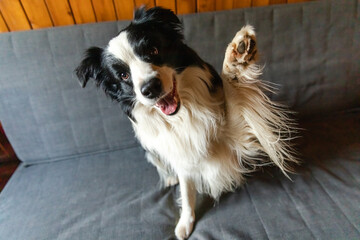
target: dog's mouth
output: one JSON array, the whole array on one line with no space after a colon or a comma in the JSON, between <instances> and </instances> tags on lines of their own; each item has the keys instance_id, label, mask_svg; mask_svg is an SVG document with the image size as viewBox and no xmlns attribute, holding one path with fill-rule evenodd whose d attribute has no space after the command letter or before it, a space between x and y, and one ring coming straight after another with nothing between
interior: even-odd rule
<instances>
[{"instance_id":1,"label":"dog's mouth","mask_svg":"<svg viewBox=\"0 0 360 240\"><path fill-rule=\"evenodd\" d=\"M172 91L167 94L159 99L155 105L157 107L165 114L168 115L175 115L178 111L180 107L180 102L179 95L178 95L176 82L175 75L173 78L173 87Z\"/></svg>"}]
</instances>

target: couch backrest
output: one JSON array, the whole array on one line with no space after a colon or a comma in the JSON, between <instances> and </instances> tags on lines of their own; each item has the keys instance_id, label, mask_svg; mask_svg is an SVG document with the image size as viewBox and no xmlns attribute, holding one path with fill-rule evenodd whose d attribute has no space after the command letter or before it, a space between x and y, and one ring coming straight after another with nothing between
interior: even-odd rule
<instances>
[{"instance_id":1,"label":"couch backrest","mask_svg":"<svg viewBox=\"0 0 360 240\"><path fill-rule=\"evenodd\" d=\"M10 141L20 159L30 164L35 162L50 161L74 157L79 155L130 147L137 144L128 120L121 112L118 105L110 101L100 90L96 90L94 86L81 89L73 73L74 68L78 65L86 48L93 45L104 46L129 22L108 22L23 32L0 34L0 120ZM359 81L360 37L359 11L356 0L340 1L336 0L237 10L181 16L186 42L192 47L206 60L212 64L220 71L226 46L240 27L248 23L254 25L257 31L258 45L262 62L266 64L264 79L279 84L280 94L273 97L288 104L293 109L299 111L301 116L310 116L359 107L360 85Z\"/></svg>"}]
</instances>

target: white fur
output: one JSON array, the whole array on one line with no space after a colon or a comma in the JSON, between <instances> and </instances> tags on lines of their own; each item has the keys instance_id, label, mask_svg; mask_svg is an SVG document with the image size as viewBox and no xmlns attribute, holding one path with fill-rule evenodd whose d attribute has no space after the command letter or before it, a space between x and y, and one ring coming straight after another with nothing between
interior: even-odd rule
<instances>
[{"instance_id":1,"label":"white fur","mask_svg":"<svg viewBox=\"0 0 360 240\"><path fill-rule=\"evenodd\" d=\"M143 61L135 54L128 40L126 30L110 41L108 46L107 51L111 52L114 56L123 61L130 67L131 77L134 85L134 89L136 94L136 98L145 105L150 106L154 104L154 101L143 96L140 91L142 85L148 80L156 76L157 76L157 71L153 68L151 64Z\"/></svg>"},{"instance_id":2,"label":"white fur","mask_svg":"<svg viewBox=\"0 0 360 240\"><path fill-rule=\"evenodd\" d=\"M208 70L197 67L188 67L178 75L170 68L156 68L143 63L129 50L130 46L125 46L126 51L117 49L113 41L126 42L121 39L127 37L122 32L117 39L110 42L109 49L121 59L127 58L130 63L131 72L140 71L135 77L137 82L135 88L150 75L155 74L160 75L164 85L169 86L172 76L175 76L181 107L175 116L166 116L154 105L150 106L136 90L138 99L132 112L137 122L132 122L136 135L147 152L147 159L156 166L160 176L165 186L173 185L179 181L182 199L182 213L178 224L175 230L176 236L180 239L187 238L191 233L195 217L194 212L196 191L210 195L217 200L224 191L232 191L244 182L244 174L255 170L260 166L271 164L278 166L285 174L289 171L288 161L296 161L292 156L291 148L287 138L283 138L282 134L290 132L292 125L287 116L280 106L272 102L262 91L270 89L258 79L262 72L261 68L254 64L254 60L244 55L235 58L236 62L231 55L238 43L247 37L255 38L254 28L247 26L238 33L226 51L222 77L224 86L214 93L208 92L208 86L211 86L211 76ZM243 65L244 61L249 61L247 65Z\"/></svg>"}]
</instances>

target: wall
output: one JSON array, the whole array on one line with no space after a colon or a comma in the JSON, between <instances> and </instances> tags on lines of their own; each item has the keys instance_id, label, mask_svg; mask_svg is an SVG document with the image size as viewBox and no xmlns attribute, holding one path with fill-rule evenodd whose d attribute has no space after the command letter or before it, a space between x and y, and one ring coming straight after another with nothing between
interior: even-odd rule
<instances>
[{"instance_id":1,"label":"wall","mask_svg":"<svg viewBox=\"0 0 360 240\"><path fill-rule=\"evenodd\" d=\"M0 0L0 32L36 29L48 27L78 24L94 22L108 21L126 19L131 19L133 15L133 9L144 4L148 6L161 6L172 9L175 13L181 14L230 9L248 7L264 6L274 4L279 4L301 2L310 0Z\"/></svg>"}]
</instances>

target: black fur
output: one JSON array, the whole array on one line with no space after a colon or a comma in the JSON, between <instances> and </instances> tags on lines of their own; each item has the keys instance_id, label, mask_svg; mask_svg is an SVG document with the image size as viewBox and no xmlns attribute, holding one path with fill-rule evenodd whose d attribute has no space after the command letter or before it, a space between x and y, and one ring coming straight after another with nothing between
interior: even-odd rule
<instances>
[{"instance_id":1,"label":"black fur","mask_svg":"<svg viewBox=\"0 0 360 240\"><path fill-rule=\"evenodd\" d=\"M180 21L174 13L170 10L164 9L159 7L155 7L146 11L145 8L141 8L136 11L134 21L123 31L127 31L129 40L137 55L145 61L161 66L162 65L166 65L175 69L180 74L185 68L190 66L207 67L213 76L212 81L213 85L211 90L214 91L215 88L223 85L220 77L212 66L201 59L195 51L194 51L183 42L182 25ZM152 56L148 53L154 48L158 49L159 53L155 56Z\"/></svg>"},{"instance_id":2,"label":"black fur","mask_svg":"<svg viewBox=\"0 0 360 240\"><path fill-rule=\"evenodd\" d=\"M182 26L180 21L172 11L158 7L148 10L147 11L143 8L138 9L135 13L135 19L125 30L128 34L128 38L136 54L143 60L160 66L165 65L175 68L178 72L191 65L203 66L203 62L197 55L197 54L184 44L183 41ZM149 53L155 47L159 53L155 56L151 56Z\"/></svg>"},{"instance_id":3,"label":"black fur","mask_svg":"<svg viewBox=\"0 0 360 240\"><path fill-rule=\"evenodd\" d=\"M92 78L96 80L98 79L98 75L102 70L102 63L101 65L103 50L102 48L95 47L91 47L86 51L85 56L81 63L76 69L75 71L78 78L83 89L86 85L89 79Z\"/></svg>"},{"instance_id":4,"label":"black fur","mask_svg":"<svg viewBox=\"0 0 360 240\"><path fill-rule=\"evenodd\" d=\"M77 67L75 71L78 78L80 82L82 87L85 87L89 79L94 79L96 85L102 87L107 95L112 99L121 103L121 108L130 118L134 120L133 116L131 114L135 100L135 93L133 89L133 85L131 79L127 81L122 81L120 78L120 74L123 72L128 72L130 71L128 66L120 60L115 58L107 53L104 49L96 47L91 47L86 51L85 56L81 64Z\"/></svg>"},{"instance_id":5,"label":"black fur","mask_svg":"<svg viewBox=\"0 0 360 240\"><path fill-rule=\"evenodd\" d=\"M126 31L130 43L135 52L142 60L158 66L167 66L173 68L177 73L181 73L184 69L190 66L196 66L209 69L212 76L212 86L208 86L210 92L214 92L217 88L222 86L222 82L220 77L212 66L205 62L189 47L183 42L182 25L180 21L172 11L158 7L147 10L143 8L136 10L134 19L129 26L120 32ZM111 98L121 103L123 111L131 118L135 121L131 114L135 101L135 93L133 87L130 70L127 64L116 58L105 50L97 47L93 47L87 50L85 57L78 68L76 69L76 73L83 88L90 78L94 79L97 86L101 86ZM131 78L126 81L122 80L120 74L123 72L129 73ZM151 54L156 49L157 54Z\"/></svg>"}]
</instances>

